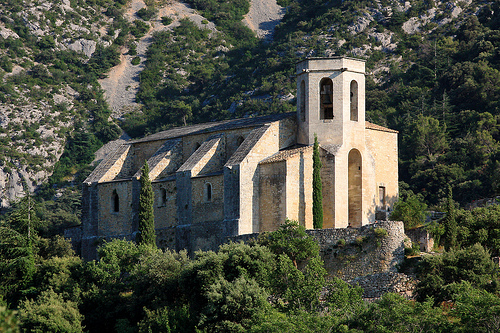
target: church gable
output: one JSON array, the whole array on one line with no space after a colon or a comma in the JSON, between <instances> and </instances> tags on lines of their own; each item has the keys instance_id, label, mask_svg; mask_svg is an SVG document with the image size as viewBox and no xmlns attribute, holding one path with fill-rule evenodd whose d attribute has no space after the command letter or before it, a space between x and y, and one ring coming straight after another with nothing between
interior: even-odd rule
<instances>
[{"instance_id":1,"label":"church gable","mask_svg":"<svg viewBox=\"0 0 500 333\"><path fill-rule=\"evenodd\" d=\"M201 144L201 145L187 160L178 170L178 172L182 172L191 171L191 178L202 174L206 174L216 172L222 172L222 167L225 153L224 134L219 134L211 137Z\"/></svg>"},{"instance_id":2,"label":"church gable","mask_svg":"<svg viewBox=\"0 0 500 333\"><path fill-rule=\"evenodd\" d=\"M158 179L164 178L170 175L174 174L179 167L182 162L182 154L181 150L182 142L180 139L176 139L168 141L160 147L152 157L148 159L148 163L150 171L149 176L152 182ZM141 175L141 171L139 170L134 174L134 178L138 179Z\"/></svg>"}]
</instances>

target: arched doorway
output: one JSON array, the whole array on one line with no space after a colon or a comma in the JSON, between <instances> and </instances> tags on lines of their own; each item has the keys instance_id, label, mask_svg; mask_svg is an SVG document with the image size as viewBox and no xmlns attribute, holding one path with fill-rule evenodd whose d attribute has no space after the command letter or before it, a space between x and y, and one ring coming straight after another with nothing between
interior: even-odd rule
<instances>
[{"instance_id":1,"label":"arched doorway","mask_svg":"<svg viewBox=\"0 0 500 333\"><path fill-rule=\"evenodd\" d=\"M360 153L358 149L353 149L349 152L348 159L348 203L349 225L352 227L361 227L362 223L362 158Z\"/></svg>"}]
</instances>

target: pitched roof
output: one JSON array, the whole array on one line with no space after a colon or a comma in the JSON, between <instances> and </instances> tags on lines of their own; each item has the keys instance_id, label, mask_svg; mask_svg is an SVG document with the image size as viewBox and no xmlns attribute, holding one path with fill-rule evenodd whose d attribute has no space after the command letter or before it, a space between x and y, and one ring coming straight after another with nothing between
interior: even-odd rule
<instances>
[{"instance_id":1,"label":"pitched roof","mask_svg":"<svg viewBox=\"0 0 500 333\"><path fill-rule=\"evenodd\" d=\"M398 131L394 130L378 125L371 123L367 121L365 123L365 128L368 129L376 130L381 131L393 133L399 133Z\"/></svg>"},{"instance_id":2,"label":"pitched roof","mask_svg":"<svg viewBox=\"0 0 500 333\"><path fill-rule=\"evenodd\" d=\"M172 128L172 129L153 134L140 139L130 141L130 143L137 143L170 139L189 135L214 132L219 131L224 131L229 129L233 129L257 126L291 117L296 116L296 112L291 112L289 113L275 114L251 118L244 118L214 122L205 123L181 127Z\"/></svg>"},{"instance_id":3,"label":"pitched roof","mask_svg":"<svg viewBox=\"0 0 500 333\"><path fill-rule=\"evenodd\" d=\"M312 146L292 146L294 147L287 148L282 150L263 160L258 164L262 164L273 163L277 162L284 161L297 154L301 152L309 150L313 148Z\"/></svg>"}]
</instances>

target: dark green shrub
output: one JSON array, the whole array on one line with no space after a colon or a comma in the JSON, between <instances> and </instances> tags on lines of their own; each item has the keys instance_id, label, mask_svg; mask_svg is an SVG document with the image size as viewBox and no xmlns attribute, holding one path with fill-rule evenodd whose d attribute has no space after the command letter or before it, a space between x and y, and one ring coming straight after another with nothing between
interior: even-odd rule
<instances>
[{"instance_id":1,"label":"dark green shrub","mask_svg":"<svg viewBox=\"0 0 500 333\"><path fill-rule=\"evenodd\" d=\"M136 14L140 17L140 18L146 21L148 21L156 15L157 12L158 11L153 8L142 7Z\"/></svg>"},{"instance_id":2,"label":"dark green shrub","mask_svg":"<svg viewBox=\"0 0 500 333\"><path fill-rule=\"evenodd\" d=\"M137 56L135 57L131 60L131 64L134 65L138 65L140 62L140 58L141 57Z\"/></svg>"},{"instance_id":3,"label":"dark green shrub","mask_svg":"<svg viewBox=\"0 0 500 333\"><path fill-rule=\"evenodd\" d=\"M170 25L173 21L173 19L167 16L163 16L162 18L161 16L161 21L163 25Z\"/></svg>"},{"instance_id":4,"label":"dark green shrub","mask_svg":"<svg viewBox=\"0 0 500 333\"><path fill-rule=\"evenodd\" d=\"M388 236L388 233L386 229L379 227L380 228L375 228L374 231L375 236L379 238L386 237Z\"/></svg>"}]
</instances>

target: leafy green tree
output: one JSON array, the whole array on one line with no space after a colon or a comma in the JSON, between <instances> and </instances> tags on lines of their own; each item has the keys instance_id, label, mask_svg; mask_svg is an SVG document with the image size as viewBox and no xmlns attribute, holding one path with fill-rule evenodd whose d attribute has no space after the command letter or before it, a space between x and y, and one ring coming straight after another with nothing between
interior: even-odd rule
<instances>
[{"instance_id":1,"label":"leafy green tree","mask_svg":"<svg viewBox=\"0 0 500 333\"><path fill-rule=\"evenodd\" d=\"M146 161L141 171L140 183L141 185L139 203L139 224L137 237L137 244L146 244L153 247L156 247L156 240L154 220L154 195L149 177L149 167L147 161Z\"/></svg>"},{"instance_id":2,"label":"leafy green tree","mask_svg":"<svg viewBox=\"0 0 500 333\"><path fill-rule=\"evenodd\" d=\"M315 139L313 147L313 224L314 228L318 229L322 229L323 225L323 214L322 193L321 170L322 164L320 159L319 148L318 140L315 134Z\"/></svg>"},{"instance_id":3,"label":"leafy green tree","mask_svg":"<svg viewBox=\"0 0 500 333\"><path fill-rule=\"evenodd\" d=\"M158 251L141 255L131 274L133 279L134 293L138 307L146 306L150 309L160 308L165 305L173 306L183 302L189 298L181 291L181 278L191 261L186 251L177 252L166 250L164 251Z\"/></svg>"},{"instance_id":4,"label":"leafy green tree","mask_svg":"<svg viewBox=\"0 0 500 333\"><path fill-rule=\"evenodd\" d=\"M365 332L448 332L452 327L442 310L434 305L433 299L429 298L422 302L416 302L404 299L403 296L393 293L387 293L383 295L381 300L371 305L359 316L351 321L348 327L358 329Z\"/></svg>"},{"instance_id":5,"label":"leafy green tree","mask_svg":"<svg viewBox=\"0 0 500 333\"><path fill-rule=\"evenodd\" d=\"M187 324L191 322L190 318L189 307L186 305L182 305L175 308L164 307L154 310L144 309L145 313L145 317L138 324L139 333L144 333L159 332L157 333L183 332L187 333L193 331L193 327Z\"/></svg>"},{"instance_id":6,"label":"leafy green tree","mask_svg":"<svg viewBox=\"0 0 500 333\"><path fill-rule=\"evenodd\" d=\"M461 246L471 246L478 243L490 251L491 255L498 256L500 253L500 205L488 205L490 206L474 208L473 210L461 209L456 209L456 217L458 228L458 238Z\"/></svg>"},{"instance_id":7,"label":"leafy green tree","mask_svg":"<svg viewBox=\"0 0 500 333\"><path fill-rule=\"evenodd\" d=\"M394 208L390 216L391 220L396 221L403 221L406 229L410 229L418 226L424 223L425 219L425 210L427 209L427 205L423 201L422 196L418 194L414 194L413 191L409 190L407 184L403 182L400 182L399 200L395 203Z\"/></svg>"},{"instance_id":8,"label":"leafy green tree","mask_svg":"<svg viewBox=\"0 0 500 333\"><path fill-rule=\"evenodd\" d=\"M202 312L199 327L206 327L209 332L243 332L252 326L255 318L259 317L260 313L265 311L270 306L267 300L268 296L267 292L252 279L247 279L242 276L230 282L222 278L216 281L208 287L206 294L208 302Z\"/></svg>"},{"instance_id":9,"label":"leafy green tree","mask_svg":"<svg viewBox=\"0 0 500 333\"><path fill-rule=\"evenodd\" d=\"M16 311L7 309L7 307L3 305L0 305L0 332L5 333L18 333L20 332L18 322L17 315L16 317L17 312Z\"/></svg>"},{"instance_id":10,"label":"leafy green tree","mask_svg":"<svg viewBox=\"0 0 500 333\"><path fill-rule=\"evenodd\" d=\"M287 219L285 223L281 225L279 229L273 232L260 234L258 240L257 240L259 244L266 246L274 253L278 255L283 254L289 257L295 268L301 267L310 259L319 256L319 245L314 239L305 232L305 227L300 225L295 221L289 220Z\"/></svg>"},{"instance_id":11,"label":"leafy green tree","mask_svg":"<svg viewBox=\"0 0 500 333\"><path fill-rule=\"evenodd\" d=\"M483 248L479 243L475 245L455 251L446 252L441 255L431 256L425 256L419 268L419 282L417 286L417 299L423 301L428 297L433 297L434 301L438 302L450 300L453 290L449 289L452 284L464 281L468 281L475 287L491 292L496 292L499 288L499 282L498 269L491 259L488 251Z\"/></svg>"},{"instance_id":12,"label":"leafy green tree","mask_svg":"<svg viewBox=\"0 0 500 333\"><path fill-rule=\"evenodd\" d=\"M78 309L76 303L69 301L65 301L62 296L51 290L46 290L35 300L27 300L21 303L19 314L22 329L31 332L62 332L75 333L84 332L81 323L83 318Z\"/></svg>"},{"instance_id":13,"label":"leafy green tree","mask_svg":"<svg viewBox=\"0 0 500 333\"><path fill-rule=\"evenodd\" d=\"M198 321L202 320L202 314L207 308L210 301L206 292L212 285L216 284L222 280L232 283L239 278L245 278L246 282L252 280L257 282L260 287L267 288L269 284L269 276L275 265L275 261L274 256L269 249L258 244L229 243L231 244L222 245L217 253L212 251L204 252L197 252L195 259L186 266L179 281L180 285L180 289L191 306L191 313Z\"/></svg>"},{"instance_id":14,"label":"leafy green tree","mask_svg":"<svg viewBox=\"0 0 500 333\"><path fill-rule=\"evenodd\" d=\"M329 313L331 315L342 321L349 320L359 315L365 308L365 304L362 298L363 290L360 286L352 286L337 277L333 277L326 286L326 291L325 298Z\"/></svg>"},{"instance_id":15,"label":"leafy green tree","mask_svg":"<svg viewBox=\"0 0 500 333\"><path fill-rule=\"evenodd\" d=\"M278 256L275 269L271 277L271 286L272 294L277 297L275 304L278 308L289 312L293 312L299 310L315 312L319 310L319 299L321 291L325 284L326 271L319 256L311 258L302 270L297 269L292 261L287 255L282 254Z\"/></svg>"},{"instance_id":16,"label":"leafy green tree","mask_svg":"<svg viewBox=\"0 0 500 333\"><path fill-rule=\"evenodd\" d=\"M459 319L460 327L459 332L500 332L500 298L496 295L481 289L475 288L470 282L464 281L449 287L452 292L452 298L454 305L450 312L451 316Z\"/></svg>"}]
</instances>

